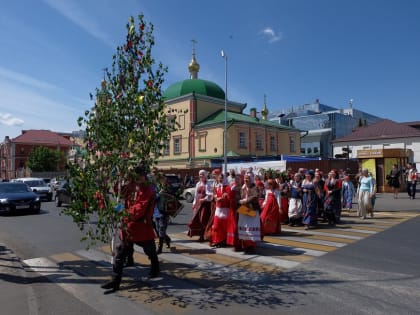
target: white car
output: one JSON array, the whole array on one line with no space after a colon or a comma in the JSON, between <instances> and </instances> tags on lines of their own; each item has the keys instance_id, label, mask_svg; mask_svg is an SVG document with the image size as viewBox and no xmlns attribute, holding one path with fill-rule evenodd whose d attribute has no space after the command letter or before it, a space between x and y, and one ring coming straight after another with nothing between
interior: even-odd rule
<instances>
[{"instance_id":1,"label":"white car","mask_svg":"<svg viewBox=\"0 0 420 315\"><path fill-rule=\"evenodd\" d=\"M184 189L182 193L181 192L181 197L187 201L188 203L192 203L194 200L195 196L196 186L192 187L191 187ZM209 179L209 180L213 185L214 180L215 179Z\"/></svg>"},{"instance_id":2,"label":"white car","mask_svg":"<svg viewBox=\"0 0 420 315\"><path fill-rule=\"evenodd\" d=\"M49 186L45 182L42 178L36 178L28 177L26 178L18 178L13 180L13 181L18 182L22 182L26 184L30 187L32 191L39 195L40 199L43 199L48 201L52 201L52 192Z\"/></svg>"}]
</instances>

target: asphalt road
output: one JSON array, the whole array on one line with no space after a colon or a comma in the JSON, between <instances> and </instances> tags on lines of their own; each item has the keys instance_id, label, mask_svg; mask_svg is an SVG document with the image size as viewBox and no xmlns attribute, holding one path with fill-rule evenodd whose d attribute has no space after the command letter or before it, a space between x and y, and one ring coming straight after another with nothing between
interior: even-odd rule
<instances>
[{"instance_id":1,"label":"asphalt road","mask_svg":"<svg viewBox=\"0 0 420 315\"><path fill-rule=\"evenodd\" d=\"M153 284L138 279L138 273L144 272L143 268L126 271L129 276L137 280L121 294L104 297L98 286L98 274L109 276L110 267L106 257L97 264L79 258L74 254L82 252L84 247L79 241L81 234L69 218L61 216L53 203L44 203L40 215L0 217L0 285L2 289L0 300L3 314L165 314L171 313L186 314L253 314L260 311L269 314L417 314L420 307L420 253L418 239L420 216L411 216L420 211L420 199L411 200L401 192L399 199L393 199L391 194L378 194L376 207L381 223L402 221L368 236L279 273L273 274L265 271L236 274L235 264L258 262L259 257L239 257L238 263L232 261L222 268L216 264L200 263L184 281L183 274L187 272L183 266L194 266L189 261L198 255L210 255L210 260L220 258L219 252L210 251L206 246L185 240L179 240L176 246L181 262L175 263L176 255L165 253L160 258L171 262L164 265L175 270L164 277L164 283ZM191 216L191 204L186 204L184 209L168 228L172 236L183 233ZM60 252L65 258L58 269L37 257L59 256ZM41 261L43 267L36 272L22 266L21 260L34 262ZM221 268L218 272L225 281L207 278L205 271ZM353 217L347 219L351 226L361 226ZM63 264L70 265L74 273L62 268ZM278 240L287 241L287 230ZM181 249L190 243L195 250ZM140 281L140 291L135 290L137 281ZM264 268L259 263L256 268Z\"/></svg>"}]
</instances>

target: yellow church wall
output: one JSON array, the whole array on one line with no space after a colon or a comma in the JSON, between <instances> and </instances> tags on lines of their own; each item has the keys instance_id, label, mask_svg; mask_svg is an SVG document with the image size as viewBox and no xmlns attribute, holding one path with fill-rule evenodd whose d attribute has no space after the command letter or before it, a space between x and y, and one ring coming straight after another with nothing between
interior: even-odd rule
<instances>
[{"instance_id":1,"label":"yellow church wall","mask_svg":"<svg viewBox=\"0 0 420 315\"><path fill-rule=\"evenodd\" d=\"M224 140L223 133L224 128L217 127L219 128L209 128L205 130L201 130L196 133L194 141L195 143L195 158L212 157L222 157L223 155L224 144L223 141Z\"/></svg>"},{"instance_id":2,"label":"yellow church wall","mask_svg":"<svg viewBox=\"0 0 420 315\"><path fill-rule=\"evenodd\" d=\"M179 125L176 130L172 133L170 138L169 155L165 155L160 158L158 162L159 167L166 169L175 168L186 168L207 163L208 164L212 158L222 158L224 155L224 125L220 124L216 127L211 127L193 131L193 143L189 146L191 119L195 120L199 122L221 109L224 109L224 102L210 102L197 97L195 109L189 106L194 106L194 100L190 98L169 105L167 111L169 118L172 114ZM291 155L300 155L300 132L292 130L284 130L262 124L258 125L244 122L235 122L232 126L228 121L227 146L227 152L246 157L253 156L277 156L282 154ZM180 140L181 149L180 153L174 154L174 143L175 139ZM276 139L276 150L271 150L270 137L272 134ZM240 132L243 132L246 136L244 147L240 147ZM290 151L290 138L293 138L295 142L295 151ZM260 149L257 149L257 135L261 136L262 145Z\"/></svg>"}]
</instances>

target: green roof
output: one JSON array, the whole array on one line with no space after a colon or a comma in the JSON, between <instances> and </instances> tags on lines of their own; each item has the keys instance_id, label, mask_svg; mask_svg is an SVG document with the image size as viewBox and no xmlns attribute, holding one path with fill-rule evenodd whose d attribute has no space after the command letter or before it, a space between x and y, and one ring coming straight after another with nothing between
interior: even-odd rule
<instances>
[{"instance_id":1,"label":"green roof","mask_svg":"<svg viewBox=\"0 0 420 315\"><path fill-rule=\"evenodd\" d=\"M165 91L163 95L164 99L167 100L171 99L192 93L198 94L220 99L225 99L225 93L221 87L214 83L210 81L199 79L188 79L181 81L177 82L169 86Z\"/></svg>"},{"instance_id":2,"label":"green roof","mask_svg":"<svg viewBox=\"0 0 420 315\"><path fill-rule=\"evenodd\" d=\"M298 130L292 127L281 125L277 122L270 121L255 117L251 117L251 116L239 113L231 112L227 112L227 123L235 122L239 122L253 124L263 125L269 127L273 127L283 129L294 130ZM221 123L224 123L225 117L223 109L211 115L206 118L194 126L198 128L205 127Z\"/></svg>"}]
</instances>

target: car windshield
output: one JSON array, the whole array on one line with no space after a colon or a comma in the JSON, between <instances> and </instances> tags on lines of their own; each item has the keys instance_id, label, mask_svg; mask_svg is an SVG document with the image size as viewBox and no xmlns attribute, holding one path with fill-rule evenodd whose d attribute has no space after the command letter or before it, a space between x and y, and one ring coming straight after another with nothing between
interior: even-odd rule
<instances>
[{"instance_id":1,"label":"car windshield","mask_svg":"<svg viewBox=\"0 0 420 315\"><path fill-rule=\"evenodd\" d=\"M25 181L24 183L31 187L41 187L46 186L45 182L42 180L28 180L30 181Z\"/></svg>"},{"instance_id":2,"label":"car windshield","mask_svg":"<svg viewBox=\"0 0 420 315\"><path fill-rule=\"evenodd\" d=\"M0 193L17 193L30 192L31 190L27 185L18 183L4 183L0 184Z\"/></svg>"}]
</instances>

